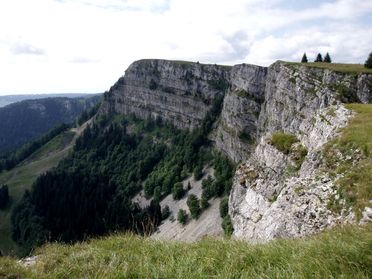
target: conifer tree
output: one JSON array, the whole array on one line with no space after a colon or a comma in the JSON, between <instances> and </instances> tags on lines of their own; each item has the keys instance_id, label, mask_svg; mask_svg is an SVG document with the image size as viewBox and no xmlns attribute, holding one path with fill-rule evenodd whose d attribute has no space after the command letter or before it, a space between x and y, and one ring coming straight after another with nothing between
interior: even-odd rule
<instances>
[{"instance_id":1,"label":"conifer tree","mask_svg":"<svg viewBox=\"0 0 372 279\"><path fill-rule=\"evenodd\" d=\"M364 65L366 68L372 68L372 53L370 53L369 56Z\"/></svg>"},{"instance_id":2,"label":"conifer tree","mask_svg":"<svg viewBox=\"0 0 372 279\"><path fill-rule=\"evenodd\" d=\"M308 63L308 61L306 53L304 53L302 58L301 63Z\"/></svg>"},{"instance_id":3,"label":"conifer tree","mask_svg":"<svg viewBox=\"0 0 372 279\"><path fill-rule=\"evenodd\" d=\"M198 219L199 216L201 212L200 207L199 200L196 195L192 194L190 194L187 200L187 205L188 205L191 216L194 219Z\"/></svg>"},{"instance_id":4,"label":"conifer tree","mask_svg":"<svg viewBox=\"0 0 372 279\"><path fill-rule=\"evenodd\" d=\"M186 224L188 219L188 215L185 210L181 209L178 211L177 218L178 222L182 224L183 225L185 225Z\"/></svg>"},{"instance_id":5,"label":"conifer tree","mask_svg":"<svg viewBox=\"0 0 372 279\"><path fill-rule=\"evenodd\" d=\"M332 61L330 56L328 52L327 52L324 58L324 62L327 63L331 63Z\"/></svg>"},{"instance_id":6,"label":"conifer tree","mask_svg":"<svg viewBox=\"0 0 372 279\"><path fill-rule=\"evenodd\" d=\"M323 62L323 59L321 54L319 52L314 62Z\"/></svg>"}]
</instances>

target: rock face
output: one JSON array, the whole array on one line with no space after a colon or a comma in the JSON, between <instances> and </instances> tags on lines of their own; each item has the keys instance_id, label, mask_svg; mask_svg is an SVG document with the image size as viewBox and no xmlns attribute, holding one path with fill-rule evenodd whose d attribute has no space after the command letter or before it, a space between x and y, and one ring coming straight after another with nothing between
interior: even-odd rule
<instances>
[{"instance_id":1,"label":"rock face","mask_svg":"<svg viewBox=\"0 0 372 279\"><path fill-rule=\"evenodd\" d=\"M304 120L300 127L309 127L307 133L301 135L301 144L307 149L307 156L299 167L290 154L286 155L270 143L270 133L261 139L250 159L240 166L235 176L234 186L230 196L229 212L234 224L234 236L259 242L268 240L278 237L296 237L313 233L337 223L351 221L354 216L348 212L344 212L343 216L335 216L327 207L328 201L337 191L333 188L335 179L329 177L328 173L321 169L321 155L322 143L335 136L338 130L346 125L348 120L353 114L342 106L332 106L321 110L315 114L314 119ZM332 110L332 116L328 112Z\"/></svg>"},{"instance_id":2,"label":"rock face","mask_svg":"<svg viewBox=\"0 0 372 279\"><path fill-rule=\"evenodd\" d=\"M230 157L233 161L238 162L248 158L249 155L256 139L258 119L264 99L267 70L266 68L246 64L233 67L230 74L230 88L225 96L219 124L214 135L216 146Z\"/></svg>"},{"instance_id":3,"label":"rock face","mask_svg":"<svg viewBox=\"0 0 372 279\"><path fill-rule=\"evenodd\" d=\"M336 217L327 207L329 199L335 195L334 181L338 178L329 178L327 172L322 171L322 159L321 152L323 145L336 136L339 129L346 126L352 113L342 106L342 102L353 101L370 102L372 94L367 85L372 79L372 75L361 74L357 77L321 69L304 67L276 62L268 70L264 98L257 124L257 132L258 144L246 162L240 166L235 176L235 181L230 196L229 211L234 227L234 233L235 237L258 241L265 241L278 237L292 237L301 236L313 233L338 223L353 221L354 215L349 212L344 212ZM279 131L293 135L298 139L298 143L307 153L302 164L298 164L292 154L285 154L269 143L273 133Z\"/></svg>"},{"instance_id":4,"label":"rock face","mask_svg":"<svg viewBox=\"0 0 372 279\"><path fill-rule=\"evenodd\" d=\"M172 123L180 128L194 128L200 125L216 97L221 96L228 85L228 78L231 67L226 67L214 65L207 65L195 63L160 60L142 60L134 62L126 71L125 74L105 95L105 101L101 108L102 113L114 113L128 114L132 113L139 117L144 118L151 117L155 118L159 116L164 120Z\"/></svg>"},{"instance_id":5,"label":"rock face","mask_svg":"<svg viewBox=\"0 0 372 279\"><path fill-rule=\"evenodd\" d=\"M217 97L224 97L222 110L212 132L209 136L217 148L239 164L229 202L229 210L236 237L257 241L266 241L276 237L302 236L321 230L336 223L352 221L354 217L352 213L344 211L338 217L327 209L327 202L334 193L334 179L322 170L322 149L325 144L336 136L340 128L345 127L353 114L341 104L348 102L357 102L368 103L372 102L372 74L347 74L334 71L278 61L267 68L244 64L231 67L184 62L159 60L142 60L133 63L122 78L105 94L105 100L100 109L100 113L132 113L142 118L151 117L159 117L183 129L192 129L200 126ZM291 153L280 151L271 141L272 135L278 132L291 135L296 139Z\"/></svg>"}]
</instances>

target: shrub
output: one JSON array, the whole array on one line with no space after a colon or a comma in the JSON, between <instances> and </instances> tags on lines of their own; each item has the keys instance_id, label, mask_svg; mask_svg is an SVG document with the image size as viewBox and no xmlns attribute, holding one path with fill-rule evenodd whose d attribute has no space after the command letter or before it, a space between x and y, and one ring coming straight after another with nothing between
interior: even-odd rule
<instances>
[{"instance_id":1,"label":"shrub","mask_svg":"<svg viewBox=\"0 0 372 279\"><path fill-rule=\"evenodd\" d=\"M227 236L231 236L233 232L234 229L233 228L232 222L230 216L231 215L226 215L223 219L222 223L222 227L224 231L224 234Z\"/></svg>"},{"instance_id":2,"label":"shrub","mask_svg":"<svg viewBox=\"0 0 372 279\"><path fill-rule=\"evenodd\" d=\"M306 148L301 144L299 145L298 145L291 151L293 151L293 155L292 158L296 164L296 167L299 169L301 166L306 157L308 152Z\"/></svg>"},{"instance_id":3,"label":"shrub","mask_svg":"<svg viewBox=\"0 0 372 279\"><path fill-rule=\"evenodd\" d=\"M226 197L223 197L220 203L220 207L219 208L220 212L220 216L223 218L227 216L228 214L228 196L224 196Z\"/></svg>"},{"instance_id":4,"label":"shrub","mask_svg":"<svg viewBox=\"0 0 372 279\"><path fill-rule=\"evenodd\" d=\"M164 220L168 218L169 217L171 213L170 209L168 205L166 205L163 209L161 215L162 215L162 219Z\"/></svg>"},{"instance_id":5,"label":"shrub","mask_svg":"<svg viewBox=\"0 0 372 279\"><path fill-rule=\"evenodd\" d=\"M199 215L200 215L201 211L198 198L193 194L188 195L187 204L188 205L191 216L194 219L198 219Z\"/></svg>"},{"instance_id":6,"label":"shrub","mask_svg":"<svg viewBox=\"0 0 372 279\"><path fill-rule=\"evenodd\" d=\"M292 145L297 142L298 142L298 140L295 135L291 134L287 134L282 132L277 132L272 134L272 137L270 141L270 144L276 147L277 149L285 154L289 154L291 150Z\"/></svg>"},{"instance_id":7,"label":"shrub","mask_svg":"<svg viewBox=\"0 0 372 279\"><path fill-rule=\"evenodd\" d=\"M185 210L181 209L178 211L177 218L178 222L182 224L183 225L185 225L187 223L188 219L188 215Z\"/></svg>"},{"instance_id":8,"label":"shrub","mask_svg":"<svg viewBox=\"0 0 372 279\"><path fill-rule=\"evenodd\" d=\"M180 182L179 182L175 184L172 190L172 195L174 200L179 200L184 196L185 192L183 188L183 184Z\"/></svg>"},{"instance_id":9,"label":"shrub","mask_svg":"<svg viewBox=\"0 0 372 279\"><path fill-rule=\"evenodd\" d=\"M197 165L194 169L193 171L194 179L197 181L201 179L203 175L203 170L201 165Z\"/></svg>"},{"instance_id":10,"label":"shrub","mask_svg":"<svg viewBox=\"0 0 372 279\"><path fill-rule=\"evenodd\" d=\"M201 209L205 209L209 207L210 203L209 205L208 198L207 199L206 195L202 195L201 202L200 200L200 205Z\"/></svg>"},{"instance_id":11,"label":"shrub","mask_svg":"<svg viewBox=\"0 0 372 279\"><path fill-rule=\"evenodd\" d=\"M369 56L364 65L366 68L372 68L372 53L370 53Z\"/></svg>"},{"instance_id":12,"label":"shrub","mask_svg":"<svg viewBox=\"0 0 372 279\"><path fill-rule=\"evenodd\" d=\"M224 187L223 183L220 182L222 181L214 181L214 179L209 175L207 178L202 181L203 196L209 200L211 198L215 196L219 196L221 191L225 190L222 188Z\"/></svg>"}]
</instances>

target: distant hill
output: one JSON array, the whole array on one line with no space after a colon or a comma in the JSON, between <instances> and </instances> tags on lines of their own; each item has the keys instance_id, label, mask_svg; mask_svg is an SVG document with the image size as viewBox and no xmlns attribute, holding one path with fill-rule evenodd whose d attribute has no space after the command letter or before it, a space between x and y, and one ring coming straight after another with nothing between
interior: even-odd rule
<instances>
[{"instance_id":1,"label":"distant hill","mask_svg":"<svg viewBox=\"0 0 372 279\"><path fill-rule=\"evenodd\" d=\"M86 94L70 93L68 94L34 94L14 95L8 95L0 96L0 108L13 103L18 102L25 100L43 99L47 98L64 97L71 98L82 97L86 97L88 98L93 96L97 94Z\"/></svg>"},{"instance_id":2,"label":"distant hill","mask_svg":"<svg viewBox=\"0 0 372 279\"><path fill-rule=\"evenodd\" d=\"M20 146L25 143L39 136L59 124L64 123L70 123L85 110L91 107L100 100L100 95L96 95L89 98L85 97L71 98L59 97L30 100L26 100L19 102L0 108L0 154Z\"/></svg>"}]
</instances>

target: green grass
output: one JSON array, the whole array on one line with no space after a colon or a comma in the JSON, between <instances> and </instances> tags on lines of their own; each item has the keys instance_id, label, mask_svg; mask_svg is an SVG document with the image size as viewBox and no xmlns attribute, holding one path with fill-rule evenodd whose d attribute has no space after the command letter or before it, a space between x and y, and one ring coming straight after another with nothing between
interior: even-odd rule
<instances>
[{"instance_id":1,"label":"green grass","mask_svg":"<svg viewBox=\"0 0 372 279\"><path fill-rule=\"evenodd\" d=\"M309 67L327 69L337 72L352 74L367 73L372 73L372 69L365 68L364 65L360 64L352 64L332 63L327 63L313 62L307 63L287 62L283 62L290 65L306 66Z\"/></svg>"},{"instance_id":2,"label":"green grass","mask_svg":"<svg viewBox=\"0 0 372 279\"><path fill-rule=\"evenodd\" d=\"M18 203L22 197L26 189L30 189L32 184L40 174L57 165L61 159L65 157L71 148L75 132L71 131L67 131L57 136L32 154L27 159L11 170L0 172L0 184L7 184L9 188L9 193L11 201L10 205L4 210L0 210L0 249L3 253L10 254L16 254L18 251L18 247L12 240L10 234L11 229L10 224L10 218L12 210Z\"/></svg>"},{"instance_id":3,"label":"green grass","mask_svg":"<svg viewBox=\"0 0 372 279\"><path fill-rule=\"evenodd\" d=\"M228 65L215 64L201 63L197 61L193 61L177 60L165 60L168 61L175 63L179 65L185 66L198 65L196 64L208 66L215 65L219 67L221 67L225 69L225 70L229 70L234 66ZM148 63L159 59L142 59L138 61Z\"/></svg>"},{"instance_id":4,"label":"green grass","mask_svg":"<svg viewBox=\"0 0 372 279\"><path fill-rule=\"evenodd\" d=\"M363 227L346 227L334 229L314 236L301 239L283 240L276 240L266 244L252 245L246 242L220 239L204 239L199 242L191 244L169 241L163 242L131 235L119 235L107 237L73 245L49 244L35 251L34 255L39 255L36 265L31 268L23 268L10 258L0 258L0 278L225 278L329 278L370 278L372 274L372 226Z\"/></svg>"},{"instance_id":5,"label":"green grass","mask_svg":"<svg viewBox=\"0 0 372 279\"><path fill-rule=\"evenodd\" d=\"M372 109L372 104L350 104L345 107L356 112L356 116L351 120L347 127L343 129L339 137L326 145L324 152L326 166L331 173L337 174L344 174L344 176L337 181L338 193L346 202L346 205L353 207L358 219L361 217L361 213L366 206L371 206L370 200L372 200ZM329 207L335 211L339 211L342 207L336 200L332 199ZM358 164L353 164L353 159L359 158ZM343 158L341 160L337 154L341 153Z\"/></svg>"},{"instance_id":6,"label":"green grass","mask_svg":"<svg viewBox=\"0 0 372 279\"><path fill-rule=\"evenodd\" d=\"M272 137L270 141L270 144L276 147L277 149L285 154L289 154L291 152L291 148L294 143L298 142L298 140L295 135L281 132L276 132L272 134Z\"/></svg>"}]
</instances>

